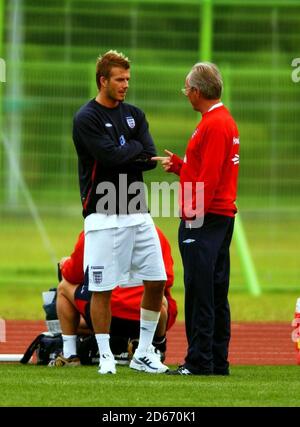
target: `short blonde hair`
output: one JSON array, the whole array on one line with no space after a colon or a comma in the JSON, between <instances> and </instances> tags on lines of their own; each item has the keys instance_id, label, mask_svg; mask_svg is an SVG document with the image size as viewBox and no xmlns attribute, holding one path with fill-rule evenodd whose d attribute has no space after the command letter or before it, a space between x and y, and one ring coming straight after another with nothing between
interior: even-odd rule
<instances>
[{"instance_id":1,"label":"short blonde hair","mask_svg":"<svg viewBox=\"0 0 300 427\"><path fill-rule=\"evenodd\" d=\"M215 64L207 62L199 62L194 65L189 73L187 77L190 87L193 87L199 90L205 99L219 99L221 96L223 85L222 77L220 72Z\"/></svg>"},{"instance_id":2,"label":"short blonde hair","mask_svg":"<svg viewBox=\"0 0 300 427\"><path fill-rule=\"evenodd\" d=\"M128 58L122 53L118 52L115 50L110 50L97 58L96 67L96 81L99 91L101 86L100 83L100 77L103 76L107 79L110 77L110 72L113 67L118 67L126 69L126 70L130 68L130 62Z\"/></svg>"}]
</instances>

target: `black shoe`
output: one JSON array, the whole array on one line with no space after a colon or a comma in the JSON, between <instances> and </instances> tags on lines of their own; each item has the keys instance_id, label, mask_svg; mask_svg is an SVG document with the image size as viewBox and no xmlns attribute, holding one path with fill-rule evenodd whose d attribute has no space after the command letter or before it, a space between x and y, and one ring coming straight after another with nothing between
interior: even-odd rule
<instances>
[{"instance_id":1,"label":"black shoe","mask_svg":"<svg viewBox=\"0 0 300 427\"><path fill-rule=\"evenodd\" d=\"M188 370L188 369L183 366L179 366L176 370L170 370L165 373L168 375L193 375L193 373Z\"/></svg>"}]
</instances>

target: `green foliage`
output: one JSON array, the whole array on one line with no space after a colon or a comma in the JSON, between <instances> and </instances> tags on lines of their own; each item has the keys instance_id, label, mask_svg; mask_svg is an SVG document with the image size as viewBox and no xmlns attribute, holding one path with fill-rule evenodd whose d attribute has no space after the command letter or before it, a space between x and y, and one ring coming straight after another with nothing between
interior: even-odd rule
<instances>
[{"instance_id":1,"label":"green foliage","mask_svg":"<svg viewBox=\"0 0 300 427\"><path fill-rule=\"evenodd\" d=\"M95 1L52 1L42 6L33 1L25 1L19 9L21 26L15 27L10 17L15 13L13 3L7 2L3 44L7 53L8 78L3 90L3 116L4 132L16 151L25 177L39 204L62 206L66 196L74 206L77 199L77 179L76 156L72 141L72 117L80 106L96 93L94 70L97 56L111 48L124 51L132 60L132 81L127 100L143 108L149 117L159 151L166 147L182 153L195 124L195 116L189 104L180 93L189 69L199 58L202 44L209 43L213 46L212 60L218 64L224 76L224 100L233 112L241 132L241 150L240 200L254 197L259 206L263 201L269 209L276 211L279 204L290 205L283 196L292 195L294 204L299 208L299 144L297 144L299 129L296 118L299 112L297 85L291 81L291 60L298 55L298 24L300 13L300 5L266 1L246 4L238 1L213 2L212 18L213 29L212 40L200 39L204 3L193 0L182 2L174 0L166 2L138 0L127 3L117 0L103 0L100 9ZM5 154L0 146L0 205L6 205L11 189L7 190L7 182L13 180L12 172L5 160ZM11 52L11 35L24 40ZM153 178L158 179L162 175L154 173ZM13 57L21 58L20 62L13 61ZM20 193L16 202L22 203Z\"/></svg>"}]
</instances>

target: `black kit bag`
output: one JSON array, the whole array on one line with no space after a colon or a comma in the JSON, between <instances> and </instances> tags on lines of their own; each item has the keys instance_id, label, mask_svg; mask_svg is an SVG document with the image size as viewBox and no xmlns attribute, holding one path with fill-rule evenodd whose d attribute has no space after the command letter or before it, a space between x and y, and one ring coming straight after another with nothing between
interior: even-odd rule
<instances>
[{"instance_id":1,"label":"black kit bag","mask_svg":"<svg viewBox=\"0 0 300 427\"><path fill-rule=\"evenodd\" d=\"M29 346L19 363L26 364L36 351L36 361L37 365L47 365L57 357L63 350L63 343L61 334L52 335L48 331L37 336ZM82 365L91 365L99 363L99 356L97 343L94 335L90 335L86 336L77 336L77 354L80 359Z\"/></svg>"},{"instance_id":2,"label":"black kit bag","mask_svg":"<svg viewBox=\"0 0 300 427\"><path fill-rule=\"evenodd\" d=\"M25 364L29 361L35 352L36 352L37 365L48 365L48 363L56 358L62 351L63 344L61 334L53 335L46 332L39 335L34 339L25 352L19 363Z\"/></svg>"}]
</instances>

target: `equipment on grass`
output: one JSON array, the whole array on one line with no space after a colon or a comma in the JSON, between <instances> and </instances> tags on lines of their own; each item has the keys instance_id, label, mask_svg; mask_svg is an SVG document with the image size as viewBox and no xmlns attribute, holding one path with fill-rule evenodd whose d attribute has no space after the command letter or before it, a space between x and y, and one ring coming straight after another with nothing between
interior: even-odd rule
<instances>
[{"instance_id":1,"label":"equipment on grass","mask_svg":"<svg viewBox=\"0 0 300 427\"><path fill-rule=\"evenodd\" d=\"M29 361L36 351L36 363L39 365L47 365L55 360L63 351L63 343L61 334L52 334L49 332L44 332L35 338L26 351L20 361L20 363L25 364ZM82 365L88 365L97 364L99 360L98 348L94 335L88 336L77 336L77 353Z\"/></svg>"},{"instance_id":2,"label":"equipment on grass","mask_svg":"<svg viewBox=\"0 0 300 427\"><path fill-rule=\"evenodd\" d=\"M36 363L39 365L47 365L51 360L55 360L58 354L62 352L62 339L61 334L53 335L49 332L45 332L40 334L34 339L25 352L23 356L20 361L20 363L25 364L29 361L36 351Z\"/></svg>"},{"instance_id":3,"label":"equipment on grass","mask_svg":"<svg viewBox=\"0 0 300 427\"><path fill-rule=\"evenodd\" d=\"M50 367L76 367L81 365L80 359L75 354L73 357L73 355L67 358L61 354L57 356L55 360L51 361L48 365Z\"/></svg>"},{"instance_id":4,"label":"equipment on grass","mask_svg":"<svg viewBox=\"0 0 300 427\"><path fill-rule=\"evenodd\" d=\"M43 306L46 316L45 320L49 331L40 334L33 340L24 354L13 360L21 363L26 364L36 353L36 363L39 365L53 365L56 358L63 353L63 343L60 325L57 314L56 307L57 288L51 288L48 292L43 292ZM112 335L110 337L110 346L115 359L116 363L122 365L129 365L133 355L138 345L138 339L133 339L129 337ZM99 363L99 355L98 346L94 334L88 335L81 335L77 337L76 348L77 346L77 355L82 365L91 365ZM162 363L165 359L166 341L165 337L160 337L159 342L155 343L154 351ZM58 275L60 270L58 265Z\"/></svg>"}]
</instances>

